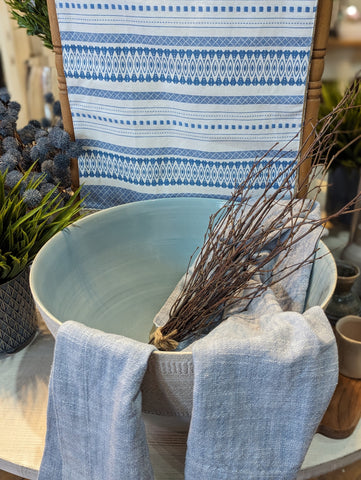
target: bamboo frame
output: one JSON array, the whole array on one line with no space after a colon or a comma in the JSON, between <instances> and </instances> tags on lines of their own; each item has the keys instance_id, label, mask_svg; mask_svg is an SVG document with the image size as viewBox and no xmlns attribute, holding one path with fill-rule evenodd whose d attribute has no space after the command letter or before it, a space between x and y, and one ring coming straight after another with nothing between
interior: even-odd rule
<instances>
[{"instance_id":1,"label":"bamboo frame","mask_svg":"<svg viewBox=\"0 0 361 480\"><path fill-rule=\"evenodd\" d=\"M72 118L66 82L63 65L62 51L60 34L55 5L55 0L47 0L49 19L50 26L53 45L53 49L55 54L55 65L57 70L59 94L59 99L61 107L64 129L68 132L73 141L75 137ZM77 159L71 159L71 173L72 189L75 190L79 187L79 172Z\"/></svg>"},{"instance_id":2,"label":"bamboo frame","mask_svg":"<svg viewBox=\"0 0 361 480\"><path fill-rule=\"evenodd\" d=\"M307 93L304 110L304 118L303 127L300 144L305 152L312 143L314 137L312 133L317 122L321 97L322 77L324 66L324 60L328 41L333 2L333 0L319 0L314 33L314 37ZM298 193L299 198L307 196L307 178L310 171L311 157L307 161L302 163L299 171L298 182L300 189Z\"/></svg>"},{"instance_id":3,"label":"bamboo frame","mask_svg":"<svg viewBox=\"0 0 361 480\"><path fill-rule=\"evenodd\" d=\"M333 0L319 0L314 33L314 38L310 68L309 78L304 110L304 125L301 137L301 143L306 151L308 146L312 143L312 131L317 121L320 102L321 88L321 79L324 67L324 60L328 39ZM59 94L59 98L62 110L64 129L74 138L74 130L63 66L61 43L60 35L55 5L55 0L47 0L51 32L55 55L55 62L58 76ZM299 189L298 196L304 198L307 194L307 179L311 162L311 158L308 163L303 161L299 171L298 180ZM77 160L72 158L71 168L72 186L76 189L79 185L79 174Z\"/></svg>"}]
</instances>

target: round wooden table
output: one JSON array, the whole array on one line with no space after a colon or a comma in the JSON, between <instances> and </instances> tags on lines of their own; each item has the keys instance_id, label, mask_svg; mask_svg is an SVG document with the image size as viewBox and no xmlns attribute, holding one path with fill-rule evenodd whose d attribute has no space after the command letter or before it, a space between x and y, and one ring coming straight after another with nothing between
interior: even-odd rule
<instances>
[{"instance_id":1,"label":"round wooden table","mask_svg":"<svg viewBox=\"0 0 361 480\"><path fill-rule=\"evenodd\" d=\"M54 339L45 326L41 324L39 333L31 344L16 354L0 356L0 469L27 479L36 479L43 452L46 430L46 419L48 384L54 348ZM344 440L333 440L316 433L314 437L297 480L305 480L345 466L361 458L361 421L352 435ZM164 419L164 425L154 425L150 418L145 418L149 448L156 480L180 480L185 456L186 430L181 428L175 430L167 428L167 418Z\"/></svg>"}]
</instances>

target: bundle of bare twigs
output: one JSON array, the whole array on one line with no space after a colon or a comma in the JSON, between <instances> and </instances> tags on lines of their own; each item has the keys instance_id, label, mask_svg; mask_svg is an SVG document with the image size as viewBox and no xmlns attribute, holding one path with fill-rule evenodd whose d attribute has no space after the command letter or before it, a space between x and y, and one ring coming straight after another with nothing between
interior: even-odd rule
<instances>
[{"instance_id":1,"label":"bundle of bare twigs","mask_svg":"<svg viewBox=\"0 0 361 480\"><path fill-rule=\"evenodd\" d=\"M189 338L209 327L211 323L220 318L225 307L240 299L244 300L245 304L261 294L264 290L288 276L304 265L313 261L314 253L299 263L283 268L282 261L296 243L305 240L305 237L328 221L344 213L351 211L360 194L340 210L327 218L315 219L310 217L320 188L318 183L310 189L312 199L298 198L294 186L298 171L302 167L309 170L308 183L312 183L318 170L314 167L322 165L324 176L339 152L330 157L330 153L337 139L337 130L342 121L342 113L348 108L354 108L353 101L360 86L361 78L348 89L339 105L315 127L310 138L300 150L296 158L287 166L287 170L274 175L273 164L287 153L287 145L278 150L276 145L264 156L256 160L242 183L237 187L229 200L210 219L203 245L192 268L192 273L188 275L181 293L171 308L168 322L162 327L157 328L150 341L161 350L174 350L179 342ZM256 198L252 198L255 185L260 183L264 184L263 194ZM269 218L270 211L277 204L277 213ZM272 276L270 264L273 270L277 268L277 276ZM253 281L256 276L266 280L262 282ZM299 190L306 189L306 185L300 184ZM266 248L272 240L272 249Z\"/></svg>"}]
</instances>

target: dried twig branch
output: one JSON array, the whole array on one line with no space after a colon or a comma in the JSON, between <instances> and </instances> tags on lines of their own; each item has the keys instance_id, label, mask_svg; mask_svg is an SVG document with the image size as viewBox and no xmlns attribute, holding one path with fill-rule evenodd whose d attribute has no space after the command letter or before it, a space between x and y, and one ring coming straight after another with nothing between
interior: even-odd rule
<instances>
[{"instance_id":1,"label":"dried twig branch","mask_svg":"<svg viewBox=\"0 0 361 480\"><path fill-rule=\"evenodd\" d=\"M311 183L316 174L316 166L323 165L323 177L334 161L343 150L330 154L337 139L338 128L342 122L342 114L346 109L351 108L358 89L352 86L334 110L317 125L311 135L315 137L307 148L301 148L295 159L288 164L285 170L274 176L272 166L286 154L288 145L277 150L277 144L263 156L255 161L243 182L237 186L231 197L210 219L203 245L194 264L193 272L188 275L181 293L171 308L168 321L163 327L159 327L151 340L159 349L170 350L176 348L178 343L204 330L221 317L225 307L241 299L246 305L272 285L286 278L304 265L313 261L314 253L298 263L284 267L282 262L296 244L306 238L309 234L329 220L351 211L360 194L337 212L325 218L316 219L311 216L321 186L314 186L311 190L313 199L299 199L294 189L295 180L300 166L311 158L311 164L307 182ZM266 184L260 197L254 198L255 186L260 183ZM278 275L271 275L276 267ZM305 187L305 183L298 186L300 190ZM261 277L263 281L254 280ZM272 248L266 248L272 243Z\"/></svg>"}]
</instances>

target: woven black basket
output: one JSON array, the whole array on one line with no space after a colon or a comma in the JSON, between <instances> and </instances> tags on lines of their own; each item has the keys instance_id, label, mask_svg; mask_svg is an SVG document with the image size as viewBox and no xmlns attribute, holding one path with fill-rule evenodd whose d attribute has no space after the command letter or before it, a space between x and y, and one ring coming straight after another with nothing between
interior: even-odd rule
<instances>
[{"instance_id":1,"label":"woven black basket","mask_svg":"<svg viewBox=\"0 0 361 480\"><path fill-rule=\"evenodd\" d=\"M27 345L34 336L37 330L37 316L34 301L30 290L29 281L29 268L27 268L14 278L0 285L0 353L14 353Z\"/></svg>"}]
</instances>

